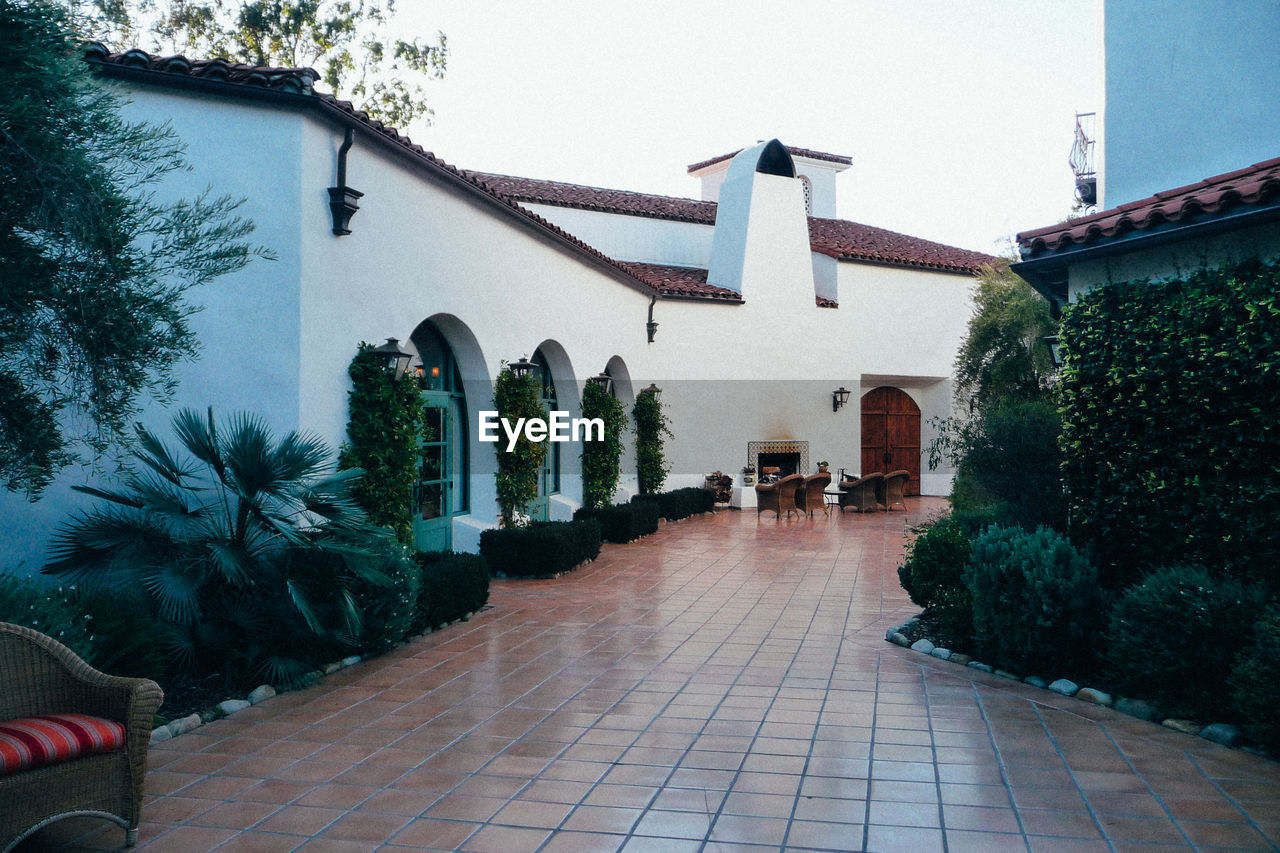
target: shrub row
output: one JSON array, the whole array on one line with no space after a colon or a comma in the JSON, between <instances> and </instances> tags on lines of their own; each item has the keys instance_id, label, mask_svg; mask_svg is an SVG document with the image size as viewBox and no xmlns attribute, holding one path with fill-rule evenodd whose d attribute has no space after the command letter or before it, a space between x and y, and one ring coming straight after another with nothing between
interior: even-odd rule
<instances>
[{"instance_id":1,"label":"shrub row","mask_svg":"<svg viewBox=\"0 0 1280 853\"><path fill-rule=\"evenodd\" d=\"M710 512L714 510L715 496L713 491L700 487L686 487L671 491L633 496L632 503L651 502L657 504L659 517L672 521L682 519L699 513Z\"/></svg>"},{"instance_id":2,"label":"shrub row","mask_svg":"<svg viewBox=\"0 0 1280 853\"><path fill-rule=\"evenodd\" d=\"M615 506L602 507L597 509L581 508L574 513L574 520L593 519L599 523L603 541L617 543L625 543L657 531L660 510L658 501L643 500Z\"/></svg>"},{"instance_id":3,"label":"shrub row","mask_svg":"<svg viewBox=\"0 0 1280 853\"><path fill-rule=\"evenodd\" d=\"M481 533L480 553L487 561L490 571L501 576L516 577L546 577L568 570L598 555L601 542L601 526L594 518L567 522L536 522L527 526L486 530Z\"/></svg>"},{"instance_id":4,"label":"shrub row","mask_svg":"<svg viewBox=\"0 0 1280 853\"><path fill-rule=\"evenodd\" d=\"M410 630L411 634L437 628L480 609L488 601L490 576L487 561L481 555L449 552L418 552L414 557L421 569L421 584L415 617Z\"/></svg>"},{"instance_id":5,"label":"shrub row","mask_svg":"<svg viewBox=\"0 0 1280 853\"><path fill-rule=\"evenodd\" d=\"M1160 567L1117 595L1108 597L1098 582L1096 564L1061 535L1042 526L1033 531L991 524L971 514L955 513L924 525L910 544L898 575L913 601L927 609L927 617L944 643L976 653L999 668L1047 677L1093 673L1101 676L1112 691L1153 702L1165 716L1190 718L1208 722L1238 721L1256 741L1280 750L1280 604L1267 605L1265 590L1189 563Z\"/></svg>"}]
</instances>

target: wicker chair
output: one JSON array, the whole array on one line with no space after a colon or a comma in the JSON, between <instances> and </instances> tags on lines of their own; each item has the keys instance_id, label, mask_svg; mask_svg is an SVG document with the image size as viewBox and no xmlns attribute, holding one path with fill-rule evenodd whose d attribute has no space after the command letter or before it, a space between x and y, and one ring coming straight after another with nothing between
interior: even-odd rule
<instances>
[{"instance_id":1,"label":"wicker chair","mask_svg":"<svg viewBox=\"0 0 1280 853\"><path fill-rule=\"evenodd\" d=\"M826 505L824 491L831 482L831 475L826 472L820 472L805 478L796 492L796 503L801 512L812 516L815 509L820 509L829 515L829 510Z\"/></svg>"},{"instance_id":2,"label":"wicker chair","mask_svg":"<svg viewBox=\"0 0 1280 853\"><path fill-rule=\"evenodd\" d=\"M852 508L859 512L875 511L880 507L876 498L878 487L884 478L883 472L875 472L856 480L842 482L838 485L842 492L839 498L839 504L842 514L846 508Z\"/></svg>"},{"instance_id":3,"label":"wicker chair","mask_svg":"<svg viewBox=\"0 0 1280 853\"><path fill-rule=\"evenodd\" d=\"M63 645L33 630L0 621L0 721L57 713L85 714L114 721L125 727L125 745L121 750L80 757L0 776L0 850L7 851L38 829L60 818L76 815L98 816L111 820L126 829L126 847L136 843L141 810L147 754L154 715L164 698L160 687L150 680L109 676L96 671Z\"/></svg>"},{"instance_id":4,"label":"wicker chair","mask_svg":"<svg viewBox=\"0 0 1280 853\"><path fill-rule=\"evenodd\" d=\"M801 512L796 503L796 491L805 478L799 474L794 474L783 478L776 483L768 485L762 484L756 485L757 505L758 516L765 509L773 510L780 519L784 511L788 516L793 512Z\"/></svg>"},{"instance_id":5,"label":"wicker chair","mask_svg":"<svg viewBox=\"0 0 1280 853\"><path fill-rule=\"evenodd\" d=\"M900 505L906 511L905 496L905 489L910 477L910 471L899 469L891 472L885 476L876 491L876 499L887 513L894 505Z\"/></svg>"}]
</instances>

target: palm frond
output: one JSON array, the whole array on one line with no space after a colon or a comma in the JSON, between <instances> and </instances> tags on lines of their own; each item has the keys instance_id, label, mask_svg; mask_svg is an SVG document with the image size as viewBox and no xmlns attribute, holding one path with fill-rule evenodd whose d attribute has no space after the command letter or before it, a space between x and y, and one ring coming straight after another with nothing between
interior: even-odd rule
<instances>
[{"instance_id":1,"label":"palm frond","mask_svg":"<svg viewBox=\"0 0 1280 853\"><path fill-rule=\"evenodd\" d=\"M183 479L195 475L196 468L185 466L176 459L166 445L145 426L138 424L135 428L137 443L133 455L161 477L176 485L181 485Z\"/></svg>"},{"instance_id":2,"label":"palm frond","mask_svg":"<svg viewBox=\"0 0 1280 853\"><path fill-rule=\"evenodd\" d=\"M291 481L306 480L319 476L328 466L331 454L325 442L317 436L294 431L290 433L281 440L275 449L274 456L281 479Z\"/></svg>"},{"instance_id":3,"label":"palm frond","mask_svg":"<svg viewBox=\"0 0 1280 853\"><path fill-rule=\"evenodd\" d=\"M289 579L286 584L290 598L295 608L302 617L308 626L315 634L320 635L324 634L324 629L312 604L299 584L294 579Z\"/></svg>"},{"instance_id":4,"label":"palm frond","mask_svg":"<svg viewBox=\"0 0 1280 853\"><path fill-rule=\"evenodd\" d=\"M217 540L213 540L205 543L214 568L223 579L234 586L241 587L251 583L253 557L243 548L234 543Z\"/></svg>"},{"instance_id":5,"label":"palm frond","mask_svg":"<svg viewBox=\"0 0 1280 853\"><path fill-rule=\"evenodd\" d=\"M280 472L271 448L273 440L271 432L262 418L254 414L241 412L233 415L228 424L227 435L223 441L223 457L226 463L226 480L243 501L256 502L263 493L272 494L279 488Z\"/></svg>"},{"instance_id":6,"label":"palm frond","mask_svg":"<svg viewBox=\"0 0 1280 853\"><path fill-rule=\"evenodd\" d=\"M143 574L142 583L156 603L159 614L164 620L180 625L190 625L196 622L200 615L200 583L173 565L163 565Z\"/></svg>"},{"instance_id":7,"label":"palm frond","mask_svg":"<svg viewBox=\"0 0 1280 853\"><path fill-rule=\"evenodd\" d=\"M174 429L185 449L198 460L211 467L217 476L221 478L225 467L218 444L218 437L211 407L204 416L192 409L184 408L174 416Z\"/></svg>"},{"instance_id":8,"label":"palm frond","mask_svg":"<svg viewBox=\"0 0 1280 853\"><path fill-rule=\"evenodd\" d=\"M284 688L291 688L299 686L304 682L306 674L310 671L309 665L305 662L296 658L277 656L271 656L262 660L258 670L267 683Z\"/></svg>"}]
</instances>

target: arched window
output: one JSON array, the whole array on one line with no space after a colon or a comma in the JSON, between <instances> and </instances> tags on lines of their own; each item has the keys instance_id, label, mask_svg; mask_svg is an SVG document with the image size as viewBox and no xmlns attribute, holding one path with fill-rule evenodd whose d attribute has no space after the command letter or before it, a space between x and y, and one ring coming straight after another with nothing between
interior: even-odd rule
<instances>
[{"instance_id":1,"label":"arched window","mask_svg":"<svg viewBox=\"0 0 1280 853\"><path fill-rule=\"evenodd\" d=\"M805 209L806 215L812 215L812 184L810 178L805 175L798 175L799 179L802 183Z\"/></svg>"}]
</instances>

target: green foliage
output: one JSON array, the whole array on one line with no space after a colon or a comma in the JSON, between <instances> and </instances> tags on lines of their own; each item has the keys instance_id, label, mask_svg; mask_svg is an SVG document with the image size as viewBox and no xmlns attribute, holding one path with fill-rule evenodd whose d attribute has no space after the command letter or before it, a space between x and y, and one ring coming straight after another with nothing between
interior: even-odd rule
<instances>
[{"instance_id":1,"label":"green foliage","mask_svg":"<svg viewBox=\"0 0 1280 853\"><path fill-rule=\"evenodd\" d=\"M600 525L603 540L615 543L625 543L657 531L659 516L659 503L650 500L640 501L633 501L627 504L593 509L583 507L574 512L574 520L593 519Z\"/></svg>"},{"instance_id":2,"label":"green foliage","mask_svg":"<svg viewBox=\"0 0 1280 853\"><path fill-rule=\"evenodd\" d=\"M619 480L622 451L621 435L626 425L626 416L624 406L606 390L590 382L583 391L582 416L587 419L598 418L604 422L603 441L584 441L582 453L583 501L586 508L593 509L610 505Z\"/></svg>"},{"instance_id":3,"label":"green foliage","mask_svg":"<svg viewBox=\"0 0 1280 853\"><path fill-rule=\"evenodd\" d=\"M1064 469L1074 538L1097 551L1105 585L1120 589L1151 567L1189 560L1280 589L1280 524L1280 420L1280 264L1255 262L1199 271L1177 281L1106 284L1082 296L1064 315L1063 335L1066 352L1062 380Z\"/></svg>"},{"instance_id":4,"label":"green foliage","mask_svg":"<svg viewBox=\"0 0 1280 853\"><path fill-rule=\"evenodd\" d=\"M1253 642L1237 655L1230 681L1233 708L1244 717L1243 729L1253 738L1268 747L1274 753L1280 753L1280 658L1276 655L1280 646L1280 604L1272 604L1255 625Z\"/></svg>"},{"instance_id":5,"label":"green foliage","mask_svg":"<svg viewBox=\"0 0 1280 853\"><path fill-rule=\"evenodd\" d=\"M1050 386L1054 375L1052 355L1045 338L1056 333L1056 323L1051 317L1048 302L1028 284L1009 269L1008 262L1002 260L980 271L975 296L975 312L970 321L967 335L956 360L957 399L970 405L971 410L982 410L1005 398L1024 400L1036 399Z\"/></svg>"},{"instance_id":6,"label":"green foliage","mask_svg":"<svg viewBox=\"0 0 1280 853\"><path fill-rule=\"evenodd\" d=\"M159 678L166 669L162 632L136 594L103 592L88 595L74 586L56 585L35 578L0 574L0 621L22 625L44 633L71 649L90 665L105 673L133 677Z\"/></svg>"},{"instance_id":7,"label":"green foliage","mask_svg":"<svg viewBox=\"0 0 1280 853\"><path fill-rule=\"evenodd\" d=\"M353 386L348 396L348 441L341 450L339 464L341 468L361 468L365 474L352 485L351 494L364 510L371 523L392 529L403 544L412 544L411 504L413 487L419 462L418 439L425 422L419 384L408 377L398 376L371 344L362 341L348 371Z\"/></svg>"},{"instance_id":8,"label":"green foliage","mask_svg":"<svg viewBox=\"0 0 1280 853\"><path fill-rule=\"evenodd\" d=\"M971 595L976 649L984 658L1001 667L1023 673L1072 672L1089 662L1101 606L1094 566L1060 534L1042 526L1033 531L994 525L974 539L966 580Z\"/></svg>"},{"instance_id":9,"label":"green foliage","mask_svg":"<svg viewBox=\"0 0 1280 853\"><path fill-rule=\"evenodd\" d=\"M481 533L480 553L486 560L491 571L500 576L515 577L547 577L569 570L599 554L601 540L600 525L593 519L564 522L536 522L524 527L503 528L486 530Z\"/></svg>"},{"instance_id":10,"label":"green foliage","mask_svg":"<svg viewBox=\"0 0 1280 853\"><path fill-rule=\"evenodd\" d=\"M421 585L416 616L411 629L411 633L421 633L431 629L435 629L478 610L488 601L490 579L489 566L481 555L446 552L418 552L413 556L421 567Z\"/></svg>"},{"instance_id":11,"label":"green foliage","mask_svg":"<svg viewBox=\"0 0 1280 853\"><path fill-rule=\"evenodd\" d=\"M664 437L672 437L658 394L645 388L637 396L633 407L632 416L636 426L636 450L639 491L643 494L652 494L660 490L670 469L664 455Z\"/></svg>"},{"instance_id":12,"label":"green foliage","mask_svg":"<svg viewBox=\"0 0 1280 853\"><path fill-rule=\"evenodd\" d=\"M659 516L670 521L680 520L695 514L714 511L715 493L711 490L700 487L686 487L672 491L637 495L632 497L632 503L651 502L657 504Z\"/></svg>"},{"instance_id":13,"label":"green foliage","mask_svg":"<svg viewBox=\"0 0 1280 853\"><path fill-rule=\"evenodd\" d=\"M447 37L438 31L432 40L398 38L394 18L394 0L351 2L347 0L258 0L229 4L216 0L202 3L197 0L63 0L80 11L93 37L119 50L140 47L159 52L183 52L197 58L220 56L255 65L319 68L325 82L338 96L352 100L372 117L402 128L418 118L431 117L422 83L444 76L448 57Z\"/></svg>"},{"instance_id":14,"label":"green foliage","mask_svg":"<svg viewBox=\"0 0 1280 853\"><path fill-rule=\"evenodd\" d=\"M912 531L917 535L907 544L905 560L898 570L899 581L914 603L926 609L934 607L945 592L952 590L966 590L965 571L972 553L972 534L956 515L946 515L926 522Z\"/></svg>"},{"instance_id":15,"label":"green foliage","mask_svg":"<svg viewBox=\"0 0 1280 853\"><path fill-rule=\"evenodd\" d=\"M1105 638L1105 659L1118 691L1155 702L1169 716L1207 720L1221 713L1237 645L1262 610L1261 595L1235 579L1214 578L1204 567L1181 564L1157 569L1141 583L1124 591L1113 608Z\"/></svg>"},{"instance_id":16,"label":"green foliage","mask_svg":"<svg viewBox=\"0 0 1280 853\"><path fill-rule=\"evenodd\" d=\"M61 575L92 589L146 590L150 609L173 636L176 662L185 670L223 673L231 680L257 673L274 683L291 683L313 665L326 644L314 639L353 638L361 635L361 614L353 595L358 585L387 582L379 570L379 552L389 538L385 532L369 525L347 491L360 471L331 472L330 453L321 440L294 432L277 441L260 418L242 413L219 426L213 416L182 409L173 422L184 453L177 454L148 429L138 425L134 465L119 489L78 488L104 503L75 517L56 532L46 573Z\"/></svg>"},{"instance_id":17,"label":"green foliage","mask_svg":"<svg viewBox=\"0 0 1280 853\"><path fill-rule=\"evenodd\" d=\"M268 254L243 242L254 226L231 215L238 203L204 194L194 199L161 202L153 189L170 174L184 169L183 146L168 129L122 121L119 101L93 81L76 48L80 38L59 8L41 0L0 2L0 209L0 404L0 479L6 488L37 496L60 469L78 460L81 451L97 456L127 438L127 426L145 398L170 399L175 384L174 367L199 349L188 322L195 308L186 298L187 290L244 267L252 257Z\"/></svg>"},{"instance_id":18,"label":"green foliage","mask_svg":"<svg viewBox=\"0 0 1280 853\"><path fill-rule=\"evenodd\" d=\"M989 506L1003 523L1032 528L1042 524L1062 531L1066 524L1066 506L1061 474L1062 454L1059 444L1062 421L1056 405L1046 396L1027 399L1003 398L996 400L969 420L948 419L936 422L940 436L931 448L930 467L935 467L940 456L946 456L958 468L951 498L954 507L961 510L976 510Z\"/></svg>"},{"instance_id":19,"label":"green foliage","mask_svg":"<svg viewBox=\"0 0 1280 853\"><path fill-rule=\"evenodd\" d=\"M365 579L356 579L351 586L352 595L361 615L361 634L350 641L362 652L383 653L394 647L408 636L416 619L419 604L422 570L402 545L388 543L375 552L375 558L370 564L378 574Z\"/></svg>"},{"instance_id":20,"label":"green foliage","mask_svg":"<svg viewBox=\"0 0 1280 853\"><path fill-rule=\"evenodd\" d=\"M497 498L501 512L500 520L503 527L513 526L516 513L525 514L530 503L537 498L539 475L548 451L548 442L531 442L522 431L513 449L508 452L506 440L494 444L498 465L496 480ZM504 366L495 383L494 406L499 418L507 418L512 425L522 418L536 418L546 420L549 414L541 402L537 379L531 374L518 375Z\"/></svg>"}]
</instances>

